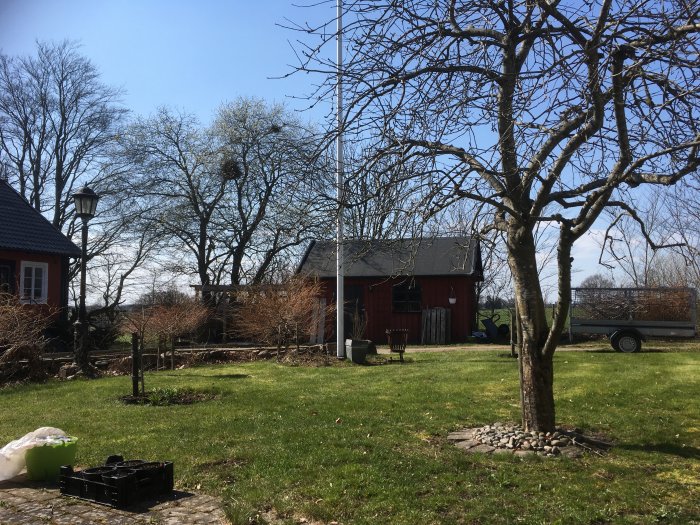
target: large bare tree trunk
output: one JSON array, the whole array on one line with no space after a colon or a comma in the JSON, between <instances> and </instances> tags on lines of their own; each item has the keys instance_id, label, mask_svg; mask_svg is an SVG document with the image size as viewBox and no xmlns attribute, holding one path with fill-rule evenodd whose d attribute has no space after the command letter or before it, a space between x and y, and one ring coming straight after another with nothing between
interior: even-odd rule
<instances>
[{"instance_id":1,"label":"large bare tree trunk","mask_svg":"<svg viewBox=\"0 0 700 525\"><path fill-rule=\"evenodd\" d=\"M521 383L522 411L523 426L526 430L551 431L555 428L555 409L553 391L553 365L552 356L541 352L540 346L533 341L528 341L527 335L519 351Z\"/></svg>"},{"instance_id":2,"label":"large bare tree trunk","mask_svg":"<svg viewBox=\"0 0 700 525\"><path fill-rule=\"evenodd\" d=\"M517 305L517 313L522 331L522 337L519 341L519 360L521 385L522 423L525 430L552 431L555 425L555 414L553 390L553 377L552 354L544 351L549 331L546 320L544 302L539 282L536 257L536 244L530 228L516 226L511 226L508 233L509 253L509 263L514 280L515 298Z\"/></svg>"}]
</instances>

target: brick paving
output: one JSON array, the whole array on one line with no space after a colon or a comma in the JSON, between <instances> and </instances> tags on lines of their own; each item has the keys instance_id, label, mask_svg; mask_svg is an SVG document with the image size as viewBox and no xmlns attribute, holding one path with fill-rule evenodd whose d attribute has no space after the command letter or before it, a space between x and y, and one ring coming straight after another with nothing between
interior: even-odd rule
<instances>
[{"instance_id":1,"label":"brick paving","mask_svg":"<svg viewBox=\"0 0 700 525\"><path fill-rule=\"evenodd\" d=\"M0 525L170 525L229 525L221 506L219 500L211 496L175 491L172 497L142 504L126 510L120 510L61 495L59 489L55 486L32 482L21 477L11 482L0 482Z\"/></svg>"}]
</instances>

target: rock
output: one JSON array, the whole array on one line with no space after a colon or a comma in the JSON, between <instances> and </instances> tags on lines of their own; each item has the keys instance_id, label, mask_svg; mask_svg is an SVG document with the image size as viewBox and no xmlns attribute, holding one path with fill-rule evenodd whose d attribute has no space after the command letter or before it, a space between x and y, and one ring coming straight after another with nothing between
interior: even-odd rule
<instances>
[{"instance_id":1,"label":"rock","mask_svg":"<svg viewBox=\"0 0 700 525\"><path fill-rule=\"evenodd\" d=\"M474 440L466 440L462 441L459 441L454 444L458 448L467 450L480 445L482 444L478 441Z\"/></svg>"},{"instance_id":2,"label":"rock","mask_svg":"<svg viewBox=\"0 0 700 525\"><path fill-rule=\"evenodd\" d=\"M456 431L448 433L447 439L453 441L460 441L464 440L473 439L475 434L474 430L465 429L465 430Z\"/></svg>"},{"instance_id":3,"label":"rock","mask_svg":"<svg viewBox=\"0 0 700 525\"><path fill-rule=\"evenodd\" d=\"M68 363L61 366L58 372L58 377L62 379L72 379L77 374L79 370L78 366L72 363Z\"/></svg>"},{"instance_id":4,"label":"rock","mask_svg":"<svg viewBox=\"0 0 700 525\"><path fill-rule=\"evenodd\" d=\"M470 452L487 453L492 453L495 449L496 448L485 444L480 444L470 449Z\"/></svg>"},{"instance_id":5,"label":"rock","mask_svg":"<svg viewBox=\"0 0 700 525\"><path fill-rule=\"evenodd\" d=\"M561 450L561 455L572 459L579 458L583 455L582 451L576 447L569 446L562 449Z\"/></svg>"},{"instance_id":6,"label":"rock","mask_svg":"<svg viewBox=\"0 0 700 525\"><path fill-rule=\"evenodd\" d=\"M458 430L448 434L448 440L453 441L457 447L469 452L476 452L488 454L513 454L519 457L534 455L549 457L563 456L568 457L578 457L582 454L578 448L570 445L572 441L569 437L558 431L554 432L523 431L520 426L495 423L479 428Z\"/></svg>"},{"instance_id":7,"label":"rock","mask_svg":"<svg viewBox=\"0 0 700 525\"><path fill-rule=\"evenodd\" d=\"M510 449L506 449L498 448L493 451L493 454L506 455L510 454L514 454L514 450Z\"/></svg>"}]
</instances>

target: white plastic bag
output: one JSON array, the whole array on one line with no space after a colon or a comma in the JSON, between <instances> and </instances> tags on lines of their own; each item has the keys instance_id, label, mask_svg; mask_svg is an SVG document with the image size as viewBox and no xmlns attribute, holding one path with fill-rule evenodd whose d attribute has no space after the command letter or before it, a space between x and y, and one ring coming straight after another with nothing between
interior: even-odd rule
<instances>
[{"instance_id":1,"label":"white plastic bag","mask_svg":"<svg viewBox=\"0 0 700 525\"><path fill-rule=\"evenodd\" d=\"M42 427L24 436L5 445L0 451L0 481L8 480L17 476L25 469L26 463L25 459L26 451L34 447L49 444L54 444L64 440L62 438L67 437L66 433L61 429L50 427Z\"/></svg>"}]
</instances>

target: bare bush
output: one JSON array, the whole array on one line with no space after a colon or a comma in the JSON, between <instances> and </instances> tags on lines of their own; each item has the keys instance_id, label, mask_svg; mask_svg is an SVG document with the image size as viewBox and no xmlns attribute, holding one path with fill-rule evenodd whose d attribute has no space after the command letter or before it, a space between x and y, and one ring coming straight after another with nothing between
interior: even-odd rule
<instances>
[{"instance_id":1,"label":"bare bush","mask_svg":"<svg viewBox=\"0 0 700 525\"><path fill-rule=\"evenodd\" d=\"M319 282L296 276L278 285L258 285L249 287L239 293L240 308L236 317L237 331L241 336L249 338L258 343L276 347L278 353L283 346L287 349L293 341L297 346L308 341L315 330L320 318L328 318L334 307L326 307L326 315L321 311L320 300L323 288Z\"/></svg>"},{"instance_id":2,"label":"bare bush","mask_svg":"<svg viewBox=\"0 0 700 525\"><path fill-rule=\"evenodd\" d=\"M196 300L188 298L172 304L152 307L151 317L147 332L158 339L159 345L159 354L161 349L166 351L170 346L171 354L171 368L174 368L174 348L176 339L183 336L190 337L207 321L211 313L209 309Z\"/></svg>"},{"instance_id":3,"label":"bare bush","mask_svg":"<svg viewBox=\"0 0 700 525\"><path fill-rule=\"evenodd\" d=\"M39 307L22 304L15 295L0 292L0 379L10 379L22 374L31 379L38 379L43 378L45 374L42 367L41 356L47 341L44 334L56 310L50 307Z\"/></svg>"},{"instance_id":4,"label":"bare bush","mask_svg":"<svg viewBox=\"0 0 700 525\"><path fill-rule=\"evenodd\" d=\"M587 319L654 321L692 321L692 315L695 299L695 292L688 288L580 288L575 290L575 306L577 313L577 317Z\"/></svg>"},{"instance_id":5,"label":"bare bush","mask_svg":"<svg viewBox=\"0 0 700 525\"><path fill-rule=\"evenodd\" d=\"M123 314L123 324L128 333L136 333L138 337L142 355L146 342L157 345L158 353L156 367L160 368L160 354L170 348L174 354L174 345L177 337L191 337L210 318L211 310L195 299L184 295L180 296L169 294L166 303L139 307ZM171 353L171 367L174 367L174 355Z\"/></svg>"}]
</instances>

